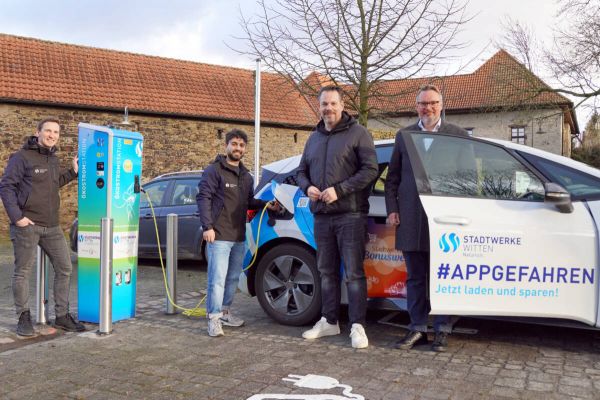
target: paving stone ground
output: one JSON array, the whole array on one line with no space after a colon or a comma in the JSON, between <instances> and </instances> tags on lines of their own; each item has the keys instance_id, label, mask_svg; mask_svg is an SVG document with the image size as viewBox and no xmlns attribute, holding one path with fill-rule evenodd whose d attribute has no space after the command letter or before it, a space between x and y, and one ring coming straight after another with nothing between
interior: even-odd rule
<instances>
[{"instance_id":1,"label":"paving stone ground","mask_svg":"<svg viewBox=\"0 0 600 400\"><path fill-rule=\"evenodd\" d=\"M476 335L458 334L452 335L448 353L434 353L424 347L408 351L394 350L393 344L405 331L399 328L376 323L384 314L371 312L367 327L370 343L369 349L355 350L350 347L347 324L342 325L342 335L309 342L300 338L304 328L278 325L266 316L255 299L238 294L234 310L248 322L243 328L225 328L226 337L208 338L205 319L164 315L165 301L161 270L156 262L144 262L139 269L136 319L115 323L113 335L99 338L94 333L98 326L88 325L90 331L83 334L62 333L23 340L14 335L15 322L10 287L12 260L10 245L0 244L0 398L13 399L224 399L356 399L358 395L370 400L431 399L600 399L600 336L597 332L473 319L460 320L458 326L479 330ZM201 297L206 281L205 267L187 262L178 273L179 302L188 307L195 305ZM319 390L299 387L292 382L281 380L291 374L300 376L315 375L327 376L353 389L350 393L342 387ZM71 308L76 311L76 274L72 283Z\"/></svg>"}]
</instances>

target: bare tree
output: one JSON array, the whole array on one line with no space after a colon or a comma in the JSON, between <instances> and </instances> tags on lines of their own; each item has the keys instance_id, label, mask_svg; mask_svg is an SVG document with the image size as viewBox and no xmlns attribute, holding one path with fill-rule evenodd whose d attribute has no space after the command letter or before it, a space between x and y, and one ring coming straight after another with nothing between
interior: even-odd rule
<instances>
[{"instance_id":1,"label":"bare tree","mask_svg":"<svg viewBox=\"0 0 600 400\"><path fill-rule=\"evenodd\" d=\"M538 49L539 44L532 29L527 25L519 21L507 16L503 20L501 24L504 31L504 33L496 43L497 47L503 48L515 57L532 72L535 72L537 60L539 59L536 49Z\"/></svg>"},{"instance_id":2,"label":"bare tree","mask_svg":"<svg viewBox=\"0 0 600 400\"><path fill-rule=\"evenodd\" d=\"M462 48L462 44L456 42L456 36L462 26L468 19L465 14L466 0L275 0L269 5L266 0L259 0L261 13L251 17L240 17L245 36L241 38L247 43L247 49L239 51L262 59L268 67L290 80L305 94L313 95L323 81L344 86L346 104L358 113L360 123L366 126L369 113L376 108L377 98L403 95L407 93L382 92L380 82L391 79L403 79L433 72L433 64L442 62L449 57L450 51Z\"/></svg>"},{"instance_id":3,"label":"bare tree","mask_svg":"<svg viewBox=\"0 0 600 400\"><path fill-rule=\"evenodd\" d=\"M564 27L559 28L556 32L552 48L545 54L555 76L563 87L562 92L578 98L594 98L600 95L600 0L568 0L561 2L562 6L558 17L567 22Z\"/></svg>"},{"instance_id":4,"label":"bare tree","mask_svg":"<svg viewBox=\"0 0 600 400\"><path fill-rule=\"evenodd\" d=\"M545 66L550 79L558 83L556 89L538 86L534 88L537 92L555 92L571 96L578 99L577 106L584 102L596 109L596 99L600 94L600 0L555 0L560 7L555 17L557 27L554 32L552 43L546 46L535 43L531 29L515 20L510 20L506 25L506 32L500 44L515 51L518 59L529 67L539 63ZM536 55L530 49L541 48L540 54Z\"/></svg>"}]
</instances>

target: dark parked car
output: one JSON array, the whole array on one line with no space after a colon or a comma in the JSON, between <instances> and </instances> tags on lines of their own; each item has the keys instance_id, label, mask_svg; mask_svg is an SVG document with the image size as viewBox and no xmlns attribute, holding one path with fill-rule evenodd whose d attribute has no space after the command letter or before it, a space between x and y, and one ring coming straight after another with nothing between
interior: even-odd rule
<instances>
[{"instance_id":1,"label":"dark parked car","mask_svg":"<svg viewBox=\"0 0 600 400\"><path fill-rule=\"evenodd\" d=\"M151 199L157 222L163 256L166 251L166 216L171 213L178 214L178 259L204 259L204 251L202 241L202 231L196 203L196 195L198 191L198 184L202 175L202 171L187 171L163 174L142 185L147 194L142 193L140 199L140 211L138 257L143 258L159 258L156 236L156 232L149 202L147 196ZM77 252L77 219L73 222L70 232L70 244L73 251Z\"/></svg>"}]
</instances>

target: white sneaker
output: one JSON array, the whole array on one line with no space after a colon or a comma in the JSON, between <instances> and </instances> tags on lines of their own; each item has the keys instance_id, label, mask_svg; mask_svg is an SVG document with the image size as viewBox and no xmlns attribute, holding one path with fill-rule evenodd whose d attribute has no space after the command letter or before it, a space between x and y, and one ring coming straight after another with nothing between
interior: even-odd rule
<instances>
[{"instance_id":1,"label":"white sneaker","mask_svg":"<svg viewBox=\"0 0 600 400\"><path fill-rule=\"evenodd\" d=\"M362 325L357 323L353 323L352 326L350 336L353 348L362 349L368 347L368 339L366 335L365 331Z\"/></svg>"},{"instance_id":2,"label":"white sneaker","mask_svg":"<svg viewBox=\"0 0 600 400\"><path fill-rule=\"evenodd\" d=\"M214 317L208 319L208 335L212 337L214 337L223 336L224 334L222 327L220 318L218 317L214 318Z\"/></svg>"},{"instance_id":3,"label":"white sneaker","mask_svg":"<svg viewBox=\"0 0 600 400\"><path fill-rule=\"evenodd\" d=\"M237 327L244 325L244 320L231 314L230 310L229 312L223 314L220 319L221 324L226 326Z\"/></svg>"},{"instance_id":4,"label":"white sneaker","mask_svg":"<svg viewBox=\"0 0 600 400\"><path fill-rule=\"evenodd\" d=\"M329 324L324 316L314 325L314 327L307 331L303 332L302 337L306 339L314 339L326 336L336 335L340 334L339 323L333 324Z\"/></svg>"}]
</instances>

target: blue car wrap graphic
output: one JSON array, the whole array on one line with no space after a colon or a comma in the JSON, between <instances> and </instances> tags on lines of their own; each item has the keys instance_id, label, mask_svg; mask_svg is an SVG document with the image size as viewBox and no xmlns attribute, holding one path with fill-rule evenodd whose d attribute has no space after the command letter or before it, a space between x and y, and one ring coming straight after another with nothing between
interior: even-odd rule
<instances>
[{"instance_id":1,"label":"blue car wrap graphic","mask_svg":"<svg viewBox=\"0 0 600 400\"><path fill-rule=\"evenodd\" d=\"M308 206L308 199L304 194L300 188L287 185L286 189L295 191L292 195L295 207L293 218L289 220L285 219L278 219L276 224L273 226L268 225L268 212L265 212L261 222L260 214L263 210L259 210L257 214L247 226L246 233L246 238L247 250L244 261L244 269L252 262L256 249L261 247L273 240L283 237L296 239L309 245L316 250L316 245L313 232L314 218ZM267 185L255 197L269 202L275 198L274 189L277 184ZM259 223L260 225L260 236L259 233ZM246 275L250 271L245 271Z\"/></svg>"}]
</instances>

